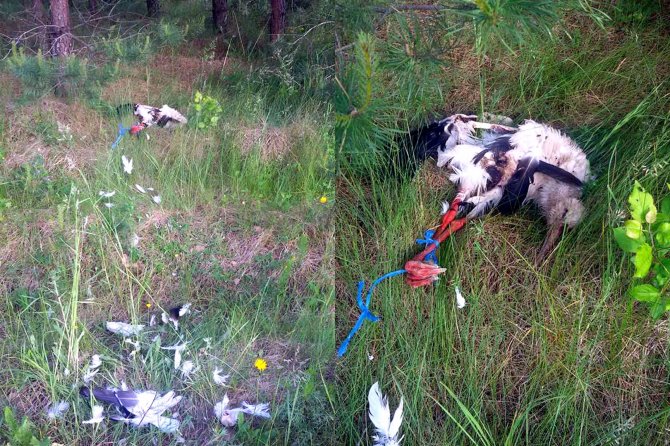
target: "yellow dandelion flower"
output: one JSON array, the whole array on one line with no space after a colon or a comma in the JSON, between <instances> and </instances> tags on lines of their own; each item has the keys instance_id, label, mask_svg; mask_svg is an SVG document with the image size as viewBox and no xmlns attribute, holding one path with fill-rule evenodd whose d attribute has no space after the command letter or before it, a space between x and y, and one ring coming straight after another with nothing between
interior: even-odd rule
<instances>
[{"instance_id":1,"label":"yellow dandelion flower","mask_svg":"<svg viewBox=\"0 0 670 446\"><path fill-rule=\"evenodd\" d=\"M260 371L262 372L263 371L267 368L267 363L265 360L261 358L257 358L254 363L254 367Z\"/></svg>"},{"instance_id":2,"label":"yellow dandelion flower","mask_svg":"<svg viewBox=\"0 0 670 446\"><path fill-rule=\"evenodd\" d=\"M149 302L148 301L145 305L147 309L150 309L152 306L153 305Z\"/></svg>"},{"instance_id":3,"label":"yellow dandelion flower","mask_svg":"<svg viewBox=\"0 0 670 446\"><path fill-rule=\"evenodd\" d=\"M319 199L321 200L319 200L321 204L326 204L328 202L328 198L324 195Z\"/></svg>"}]
</instances>

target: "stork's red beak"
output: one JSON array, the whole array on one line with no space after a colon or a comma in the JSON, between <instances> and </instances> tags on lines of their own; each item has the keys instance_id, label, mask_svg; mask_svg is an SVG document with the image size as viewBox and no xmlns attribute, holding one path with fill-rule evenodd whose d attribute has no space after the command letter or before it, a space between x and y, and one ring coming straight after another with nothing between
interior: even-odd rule
<instances>
[{"instance_id":1,"label":"stork's red beak","mask_svg":"<svg viewBox=\"0 0 670 446\"><path fill-rule=\"evenodd\" d=\"M130 132L131 135L136 135L145 128L144 127L144 126L140 124L136 124L131 127Z\"/></svg>"}]
</instances>

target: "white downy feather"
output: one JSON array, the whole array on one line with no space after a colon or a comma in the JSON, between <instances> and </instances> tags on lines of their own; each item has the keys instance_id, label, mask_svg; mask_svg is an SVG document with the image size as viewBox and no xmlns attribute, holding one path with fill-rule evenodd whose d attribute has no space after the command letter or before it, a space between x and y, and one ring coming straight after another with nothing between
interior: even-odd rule
<instances>
[{"instance_id":1,"label":"white downy feather","mask_svg":"<svg viewBox=\"0 0 670 446\"><path fill-rule=\"evenodd\" d=\"M215 384L222 386L226 386L228 380L230 376L231 375L221 375L222 371L218 368L215 368L215 369L212 374L212 378Z\"/></svg>"},{"instance_id":2,"label":"white downy feather","mask_svg":"<svg viewBox=\"0 0 670 446\"><path fill-rule=\"evenodd\" d=\"M47 415L48 419L56 419L61 417L69 410L70 404L65 401L59 401L48 408Z\"/></svg>"},{"instance_id":3,"label":"white downy feather","mask_svg":"<svg viewBox=\"0 0 670 446\"><path fill-rule=\"evenodd\" d=\"M107 330L113 333L125 336L129 336L136 335L144 329L145 325L134 325L121 322L107 322L106 325Z\"/></svg>"},{"instance_id":4,"label":"white downy feather","mask_svg":"<svg viewBox=\"0 0 670 446\"><path fill-rule=\"evenodd\" d=\"M123 168L124 172L128 174L128 175L132 174L133 166L133 160L128 158L124 155L122 155L122 160Z\"/></svg>"},{"instance_id":5,"label":"white downy feather","mask_svg":"<svg viewBox=\"0 0 670 446\"><path fill-rule=\"evenodd\" d=\"M104 410L103 406L98 405L94 405L92 408L92 414L90 419L88 420L83 421L82 424L96 424L100 423L103 419L103 410Z\"/></svg>"},{"instance_id":6,"label":"white downy feather","mask_svg":"<svg viewBox=\"0 0 670 446\"><path fill-rule=\"evenodd\" d=\"M85 384L89 384L93 379L98 372L98 368L101 366L102 362L99 355L95 354L92 357L89 365L82 379Z\"/></svg>"},{"instance_id":7,"label":"white downy feather","mask_svg":"<svg viewBox=\"0 0 670 446\"><path fill-rule=\"evenodd\" d=\"M223 400L215 405L214 410L215 415L222 424L227 427L232 427L236 425L240 413L244 413L250 415L268 419L271 418L269 410L269 404L264 403L253 405L243 402L241 407L228 409L229 401L227 394L225 394Z\"/></svg>"},{"instance_id":8,"label":"white downy feather","mask_svg":"<svg viewBox=\"0 0 670 446\"><path fill-rule=\"evenodd\" d=\"M461 309L465 307L466 306L466 302L458 286L456 287L455 288L456 300L457 308Z\"/></svg>"},{"instance_id":9,"label":"white downy feather","mask_svg":"<svg viewBox=\"0 0 670 446\"><path fill-rule=\"evenodd\" d=\"M386 397L383 396L379 388L378 381L371 386L368 397L369 409L369 417L375 428L377 434L373 437L375 441L375 446L398 446L403 438L398 438L400 427L402 422L403 402L402 397L398 407L394 413L393 420L390 416L390 409Z\"/></svg>"},{"instance_id":10,"label":"white downy feather","mask_svg":"<svg viewBox=\"0 0 670 446\"><path fill-rule=\"evenodd\" d=\"M188 343L184 341L184 343L171 346L167 347L161 347L161 349L166 350L174 350L174 369L179 371L182 361L182 353L185 349Z\"/></svg>"}]
</instances>

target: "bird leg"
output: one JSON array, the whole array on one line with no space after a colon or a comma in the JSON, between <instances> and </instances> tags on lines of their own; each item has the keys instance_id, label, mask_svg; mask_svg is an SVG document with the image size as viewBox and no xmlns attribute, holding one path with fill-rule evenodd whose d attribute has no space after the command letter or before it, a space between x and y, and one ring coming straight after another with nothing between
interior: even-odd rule
<instances>
[{"instance_id":1,"label":"bird leg","mask_svg":"<svg viewBox=\"0 0 670 446\"><path fill-rule=\"evenodd\" d=\"M459 192L451 203L447 212L443 215L441 224L439 228L438 232L444 231L444 230L456 217L458 213L460 205L463 199L463 194Z\"/></svg>"},{"instance_id":2,"label":"bird leg","mask_svg":"<svg viewBox=\"0 0 670 446\"><path fill-rule=\"evenodd\" d=\"M478 122L477 121L473 121L469 123L476 129L491 130L497 133L511 132L515 132L519 129L512 127L507 126L500 124L494 124Z\"/></svg>"},{"instance_id":3,"label":"bird leg","mask_svg":"<svg viewBox=\"0 0 670 446\"><path fill-rule=\"evenodd\" d=\"M542 264L553 250L564 231L564 226L561 224L556 224L549 227L548 231L543 244L537 256L536 261L536 266Z\"/></svg>"},{"instance_id":4,"label":"bird leg","mask_svg":"<svg viewBox=\"0 0 670 446\"><path fill-rule=\"evenodd\" d=\"M425 257L438 247L440 242L441 243L454 233L464 227L467 222L467 217L450 221L445 229L440 229L438 234L432 238L437 242L431 244L405 264L404 268L407 272L405 281L409 285L414 288L421 286L428 285L438 279L438 275L447 270L431 262L425 262Z\"/></svg>"}]
</instances>

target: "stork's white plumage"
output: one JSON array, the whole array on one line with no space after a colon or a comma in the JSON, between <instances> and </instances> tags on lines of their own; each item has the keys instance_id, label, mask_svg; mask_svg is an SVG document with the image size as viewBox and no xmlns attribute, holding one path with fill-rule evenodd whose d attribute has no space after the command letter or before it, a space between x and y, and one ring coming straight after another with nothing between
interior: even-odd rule
<instances>
[{"instance_id":1,"label":"stork's white plumage","mask_svg":"<svg viewBox=\"0 0 670 446\"><path fill-rule=\"evenodd\" d=\"M153 125L157 125L161 127L169 128L180 124L184 124L188 122L186 118L179 112L168 105L164 105L159 108L141 104L134 104L134 115L140 120L137 124L131 127L130 134L137 134L142 130Z\"/></svg>"},{"instance_id":2,"label":"stork's white plumage","mask_svg":"<svg viewBox=\"0 0 670 446\"><path fill-rule=\"evenodd\" d=\"M538 206L547 221L548 233L539 255L540 259L544 258L553 248L565 227L571 228L577 225L583 217L584 207L581 201L581 188L590 175L589 162L583 150L571 139L561 132L547 125L528 120L517 128L476 122L474 116L455 115L434 123L445 132L436 138L433 132L430 143L437 146L437 166L451 169L450 181L458 186L457 204L459 213L465 213L465 221L496 211L506 214L513 212L526 203L533 202ZM476 129L488 130L480 139L476 135ZM457 212L452 212L452 220Z\"/></svg>"}]
</instances>

